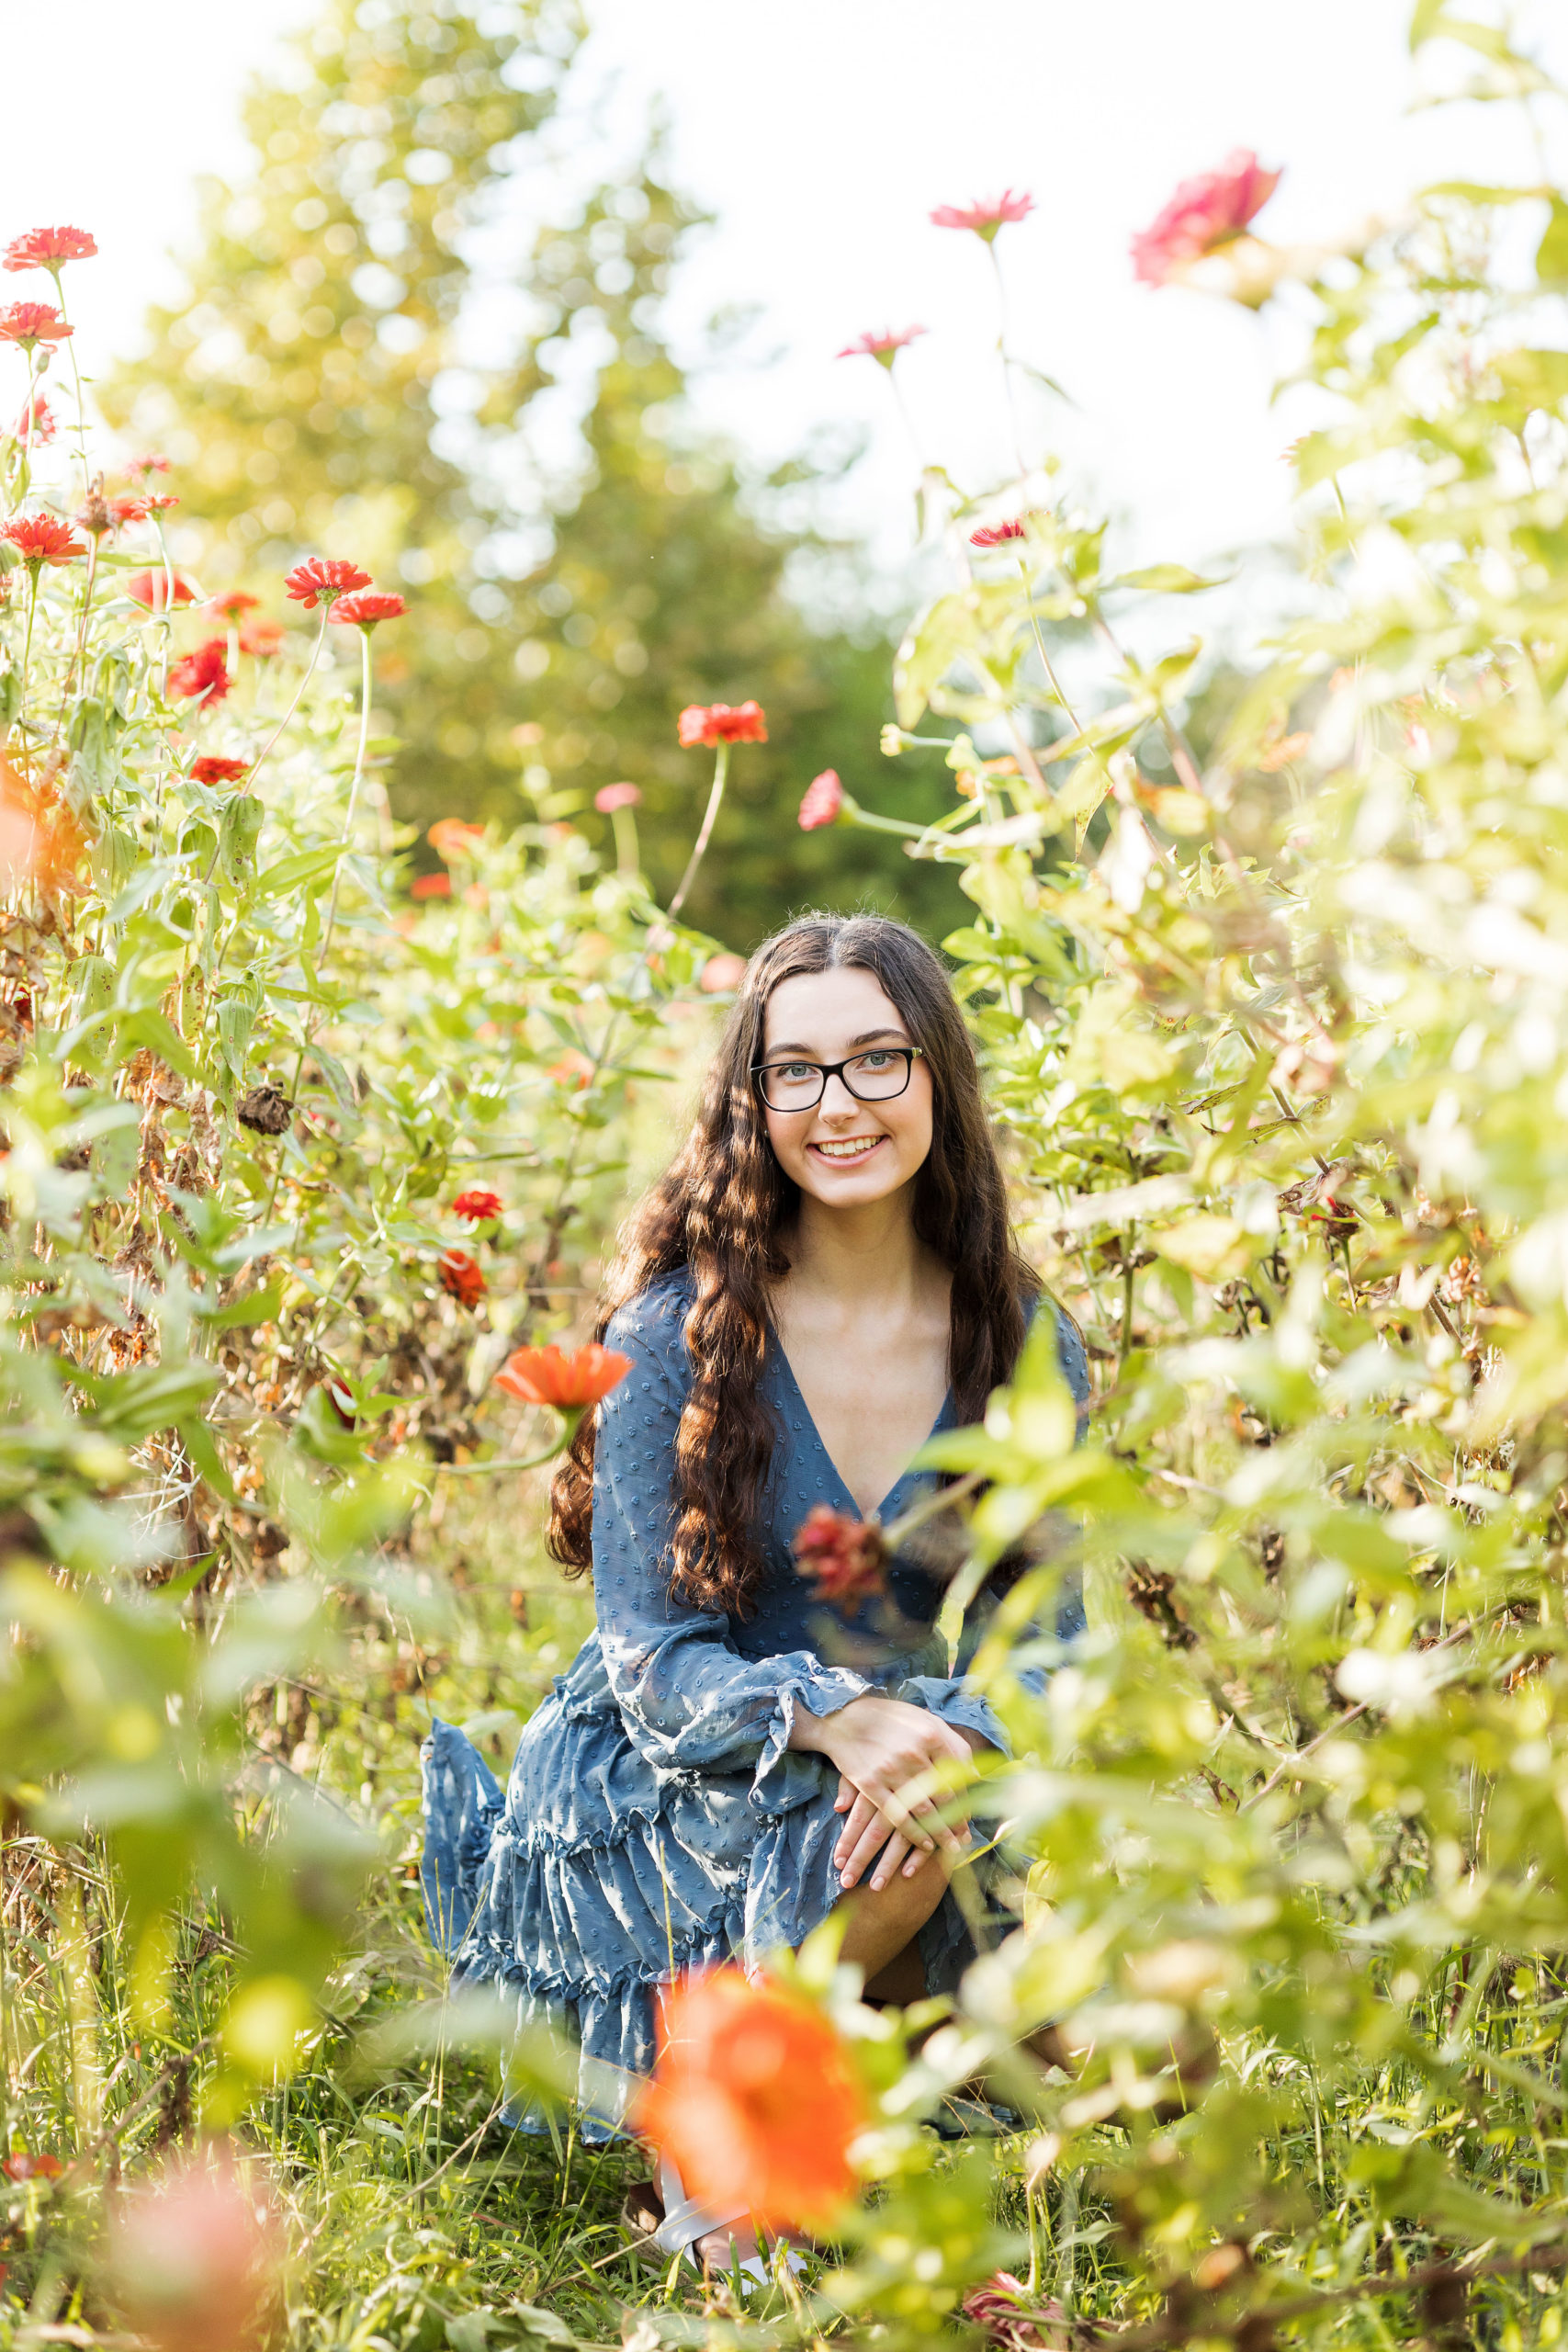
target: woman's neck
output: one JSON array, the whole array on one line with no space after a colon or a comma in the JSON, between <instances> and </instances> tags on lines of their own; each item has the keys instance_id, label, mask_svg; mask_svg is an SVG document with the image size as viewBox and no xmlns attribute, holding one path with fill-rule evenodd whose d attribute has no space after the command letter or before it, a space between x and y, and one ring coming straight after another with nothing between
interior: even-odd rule
<instances>
[{"instance_id":1,"label":"woman's neck","mask_svg":"<svg viewBox=\"0 0 1568 2352\"><path fill-rule=\"evenodd\" d=\"M935 1285L946 1285L946 1271L914 1231L911 1191L908 1189L853 1209L832 1209L805 1194L800 1199L797 1219L785 1242L791 1266L780 1289L795 1297L821 1296L847 1308L874 1300L887 1306L903 1301L912 1305Z\"/></svg>"}]
</instances>

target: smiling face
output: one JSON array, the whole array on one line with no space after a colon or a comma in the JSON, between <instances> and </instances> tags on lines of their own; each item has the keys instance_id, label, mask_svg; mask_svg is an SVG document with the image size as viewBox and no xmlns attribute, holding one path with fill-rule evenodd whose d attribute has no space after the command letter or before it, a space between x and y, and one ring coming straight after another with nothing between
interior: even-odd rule
<instances>
[{"instance_id":1,"label":"smiling face","mask_svg":"<svg viewBox=\"0 0 1568 2352\"><path fill-rule=\"evenodd\" d=\"M764 1105L767 1131L777 1160L804 1193L831 1208L863 1207L886 1198L911 1182L930 1153L932 1137L932 1089L928 1064L917 1056L905 1091L890 1100L862 1102L848 1090L840 1075L829 1078L820 1101L807 1110L782 1111ZM767 1001L762 1061L830 1064L916 1043L894 1004L871 972L852 967L794 976L780 982Z\"/></svg>"}]
</instances>

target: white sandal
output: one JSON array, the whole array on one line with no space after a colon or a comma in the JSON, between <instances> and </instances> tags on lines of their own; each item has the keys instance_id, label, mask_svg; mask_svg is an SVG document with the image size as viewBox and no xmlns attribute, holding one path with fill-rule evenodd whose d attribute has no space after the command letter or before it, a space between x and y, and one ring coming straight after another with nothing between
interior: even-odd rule
<instances>
[{"instance_id":1,"label":"white sandal","mask_svg":"<svg viewBox=\"0 0 1568 2352\"><path fill-rule=\"evenodd\" d=\"M648 2201L649 2219L655 2200L662 2208L662 2217L654 2229L644 2233L667 2255L685 2257L698 2271L704 2267L695 2252L698 2240L745 2216L750 2209L743 2205L728 2211L717 2210L687 2197L677 2167L667 2155L660 2155L655 2197ZM737 2259L743 2294L747 2296L773 2283L772 2262L760 2254ZM799 2276L807 2267L800 2254L785 2243L785 2252L792 2274ZM625 2215L628 2227L639 2228L642 2217L633 2218L633 2197L628 2197Z\"/></svg>"}]
</instances>

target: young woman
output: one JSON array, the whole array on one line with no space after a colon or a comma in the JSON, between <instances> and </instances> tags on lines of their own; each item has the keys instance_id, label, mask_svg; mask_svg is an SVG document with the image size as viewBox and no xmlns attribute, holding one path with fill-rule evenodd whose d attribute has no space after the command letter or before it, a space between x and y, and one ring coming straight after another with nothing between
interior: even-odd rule
<instances>
[{"instance_id":1,"label":"young woman","mask_svg":"<svg viewBox=\"0 0 1568 2352\"><path fill-rule=\"evenodd\" d=\"M832 1912L844 1915L843 1956L863 1967L869 1994L902 2002L954 1986L974 1949L948 1879L964 1863L962 1838L903 1792L922 1774L1006 1741L989 1706L950 1669L939 1579L908 1556L893 1563L890 1599L850 1611L825 1607L794 1565L792 1541L814 1505L891 1521L921 1490L908 1464L933 1430L975 1422L1016 1366L1040 1284L1010 1243L1004 1188L969 1039L941 963L913 931L879 917L794 922L751 957L690 1140L630 1222L598 1330L633 1366L580 1431L555 1481L550 1547L573 1573L593 1568L597 1629L524 1731L505 1795L463 1736L438 1723L425 1747L426 1913L462 1984L491 1981L515 2000L518 2021L563 2014L578 2036L586 2138L609 2137L654 2061L656 1988L690 1968L797 1945ZM746 2224L689 2206L666 2167L662 2242L716 2256L755 2250ZM1077 1331L1058 1318L1058 1357L1081 1404L1089 1377Z\"/></svg>"}]
</instances>

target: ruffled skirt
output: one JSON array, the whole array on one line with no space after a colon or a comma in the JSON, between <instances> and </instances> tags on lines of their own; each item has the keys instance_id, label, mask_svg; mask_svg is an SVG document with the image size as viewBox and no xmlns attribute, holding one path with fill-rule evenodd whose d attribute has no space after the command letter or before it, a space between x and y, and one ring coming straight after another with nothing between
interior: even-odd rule
<instances>
[{"instance_id":1,"label":"ruffled skirt","mask_svg":"<svg viewBox=\"0 0 1568 2352\"><path fill-rule=\"evenodd\" d=\"M629 1739L592 1634L570 1671L524 1728L505 1792L462 1733L438 1721L423 1747L425 1837L422 1878L429 1934L452 1962L454 1986L495 1985L521 2032L547 2021L575 2041L584 2139L599 2142L615 2135L637 2086L655 2063L655 1990L687 1970L732 1959L753 1968L769 1950L796 1946L829 1916L841 1893L832 1856L841 1825L836 1770L818 1754L791 1751L770 1779L764 1808L749 1769L727 1773L669 1770L652 1766ZM929 1990L952 1991L976 1950L964 1913L951 1890L919 1935ZM974 1905L986 1905L996 1862L988 1856L970 1870ZM543 2129L537 2111L521 2098L503 2111L514 2126Z\"/></svg>"}]
</instances>

